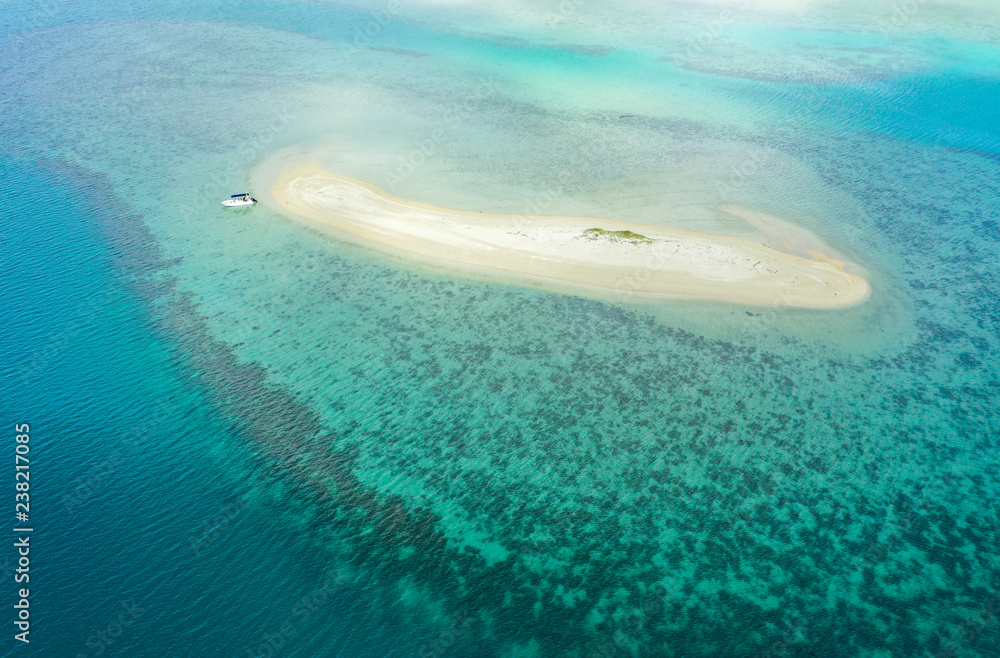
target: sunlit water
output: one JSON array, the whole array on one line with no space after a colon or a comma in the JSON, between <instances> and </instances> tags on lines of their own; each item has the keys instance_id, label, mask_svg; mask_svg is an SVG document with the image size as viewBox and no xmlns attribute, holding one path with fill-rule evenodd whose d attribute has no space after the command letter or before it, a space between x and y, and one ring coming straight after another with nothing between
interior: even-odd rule
<instances>
[{"instance_id":1,"label":"sunlit water","mask_svg":"<svg viewBox=\"0 0 1000 658\"><path fill-rule=\"evenodd\" d=\"M117 8L6 3L0 52L0 177L4 271L3 387L13 421L33 424L36 458L35 622L30 647L6 647L43 655L329 655L333 656L988 655L1000 642L997 445L1000 164L999 50L988 8L925 8L895 26L892 5L871 5L867 29L851 11L694 7L631 8L611 16L578 2L496 11L389 4L349 8L330 3L242 2L192 7L137 3ZM226 211L218 200L248 187L259 198L279 164L307 151L330 171L371 181L401 196L459 208L601 216L742 235L781 246L716 208L725 202L749 205L799 223L866 271L875 291L868 303L842 312L815 312L684 301L657 305L565 295L492 277L460 277L318 232L261 207ZM123 604L143 612L108 636Z\"/></svg>"}]
</instances>

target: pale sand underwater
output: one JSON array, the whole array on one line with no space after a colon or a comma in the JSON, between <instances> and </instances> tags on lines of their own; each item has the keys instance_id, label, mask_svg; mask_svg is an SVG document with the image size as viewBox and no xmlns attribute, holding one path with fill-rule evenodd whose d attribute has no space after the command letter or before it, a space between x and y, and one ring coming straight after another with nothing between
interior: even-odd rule
<instances>
[{"instance_id":1,"label":"pale sand underwater","mask_svg":"<svg viewBox=\"0 0 1000 658\"><path fill-rule=\"evenodd\" d=\"M781 252L744 238L596 218L559 216L522 216L443 208L398 198L368 183L327 172L312 162L302 162L285 169L273 186L273 197L285 211L323 225L333 227L368 242L436 261L501 271L527 277L647 298L680 296L742 303L817 308L842 308L867 300L871 289L865 279L844 269L844 263L814 250L811 259ZM743 218L762 216L730 205L722 209Z\"/></svg>"}]
</instances>

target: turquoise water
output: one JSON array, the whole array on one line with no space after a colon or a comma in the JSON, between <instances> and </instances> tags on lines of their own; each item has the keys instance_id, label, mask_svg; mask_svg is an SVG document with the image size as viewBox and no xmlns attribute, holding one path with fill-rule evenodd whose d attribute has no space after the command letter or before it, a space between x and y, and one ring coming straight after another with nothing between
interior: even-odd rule
<instances>
[{"instance_id":1,"label":"turquoise water","mask_svg":"<svg viewBox=\"0 0 1000 658\"><path fill-rule=\"evenodd\" d=\"M996 22L967 7L978 32L918 15L889 36L824 3L798 13L742 11L695 58L686 46L717 13L704 7L629 5L613 17L582 4L483 9L289 2L206 4L5 4L0 42L0 236L4 262L3 394L6 422L31 422L35 497L31 646L5 639L8 655L256 655L334 656L989 655L1000 643L997 444L1000 166ZM372 181L406 197L456 207L605 216L744 235L780 246L715 209L738 202L796 221L866 270L875 290L866 305L831 313L681 301L658 305L579 297L431 268L315 231L267 210L224 212L217 202L239 186L261 197L276 158L308 151L331 171ZM142 611L123 628L111 627L124 605ZM867 10L876 23L893 9L876 3Z\"/></svg>"}]
</instances>

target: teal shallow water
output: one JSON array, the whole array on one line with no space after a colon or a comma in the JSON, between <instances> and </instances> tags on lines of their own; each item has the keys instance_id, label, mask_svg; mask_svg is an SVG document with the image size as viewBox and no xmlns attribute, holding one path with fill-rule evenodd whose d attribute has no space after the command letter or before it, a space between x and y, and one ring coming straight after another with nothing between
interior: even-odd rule
<instances>
[{"instance_id":1,"label":"teal shallow water","mask_svg":"<svg viewBox=\"0 0 1000 658\"><path fill-rule=\"evenodd\" d=\"M285 655L985 655L1000 642L996 535L998 344L996 79L984 44L937 48L933 66L896 75L860 57L852 80L809 86L813 72L780 82L761 61L679 67L653 51L562 50L422 22L413 10L378 31L379 45L405 52L342 49L374 14L315 4L240 4L253 38L234 42L218 11L139 6L122 13L81 7L45 20L53 29L6 41L3 149L23 163L3 171L7 191L33 190L4 211L4 249L32 267L5 272L5 296L33 321L4 339L4 380L16 411L45 419L39 451L53 461L37 495L51 510L51 577L39 584L39 655L75 655L118 601L139 597L152 610L107 650L122 655L261 655L285 620L296 631L273 653ZM296 144L322 152L329 168L378 183L389 180L428 138L433 142L396 192L435 203L521 213L527 207L746 232L713 211L718 203L751 203L800 221L871 272L876 291L868 305L833 314L679 302L662 307L617 304L450 276L320 235L261 209L224 213L216 197L252 182L251 170L273 152ZM862 49L868 36L809 33L784 45L805 61L818 61L805 47ZM777 37L750 24L725 35L753 53ZM7 365L27 360L43 365L24 387ZM294 606L319 590L324 600L307 624ZM58 213L37 209L53 193L75 199ZM87 470L105 473L66 509ZM109 471L101 442L119 446ZM954 97L979 110L956 113Z\"/></svg>"}]
</instances>

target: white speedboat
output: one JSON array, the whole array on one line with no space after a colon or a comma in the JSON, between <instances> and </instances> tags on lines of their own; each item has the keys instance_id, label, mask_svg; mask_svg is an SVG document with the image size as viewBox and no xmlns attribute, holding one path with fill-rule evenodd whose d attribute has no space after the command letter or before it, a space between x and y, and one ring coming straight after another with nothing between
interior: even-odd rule
<instances>
[{"instance_id":1,"label":"white speedboat","mask_svg":"<svg viewBox=\"0 0 1000 658\"><path fill-rule=\"evenodd\" d=\"M250 197L248 193L243 193L241 194L232 195L230 199L220 202L227 207L236 207L251 206L258 202L255 198Z\"/></svg>"}]
</instances>

